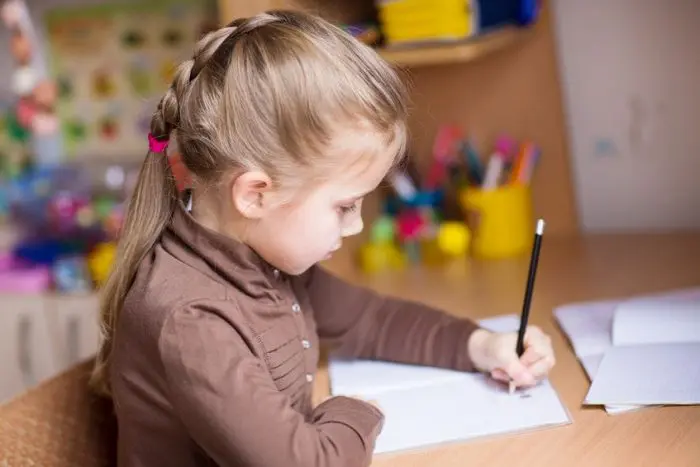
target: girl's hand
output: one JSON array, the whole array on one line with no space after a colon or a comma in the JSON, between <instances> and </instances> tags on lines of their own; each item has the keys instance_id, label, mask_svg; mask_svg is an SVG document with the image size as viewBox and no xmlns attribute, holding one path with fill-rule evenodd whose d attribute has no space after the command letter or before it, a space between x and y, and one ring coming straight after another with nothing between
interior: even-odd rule
<instances>
[{"instance_id":1,"label":"girl's hand","mask_svg":"<svg viewBox=\"0 0 700 467\"><path fill-rule=\"evenodd\" d=\"M516 386L533 386L546 377L555 363L555 359L550 338L536 326L528 326L524 338L524 346L525 350L522 357L518 358L516 352L517 332L505 333L495 333L481 329L474 332L469 340L468 347L471 359L478 370L489 374L495 379L507 383L511 382Z\"/></svg>"}]
</instances>

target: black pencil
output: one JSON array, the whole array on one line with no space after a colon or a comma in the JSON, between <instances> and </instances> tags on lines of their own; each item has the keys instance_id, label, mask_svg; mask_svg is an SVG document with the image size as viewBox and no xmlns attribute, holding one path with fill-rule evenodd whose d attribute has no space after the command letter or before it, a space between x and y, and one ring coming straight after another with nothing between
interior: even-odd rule
<instances>
[{"instance_id":1,"label":"black pencil","mask_svg":"<svg viewBox=\"0 0 700 467\"><path fill-rule=\"evenodd\" d=\"M517 341L516 346L516 352L519 359L524 354L524 336L528 324L529 314L533 293L541 245L545 224L544 220L540 219L537 222L532 250L528 276L521 315ZM512 380L509 385L509 392L512 393L515 388Z\"/></svg>"}]
</instances>

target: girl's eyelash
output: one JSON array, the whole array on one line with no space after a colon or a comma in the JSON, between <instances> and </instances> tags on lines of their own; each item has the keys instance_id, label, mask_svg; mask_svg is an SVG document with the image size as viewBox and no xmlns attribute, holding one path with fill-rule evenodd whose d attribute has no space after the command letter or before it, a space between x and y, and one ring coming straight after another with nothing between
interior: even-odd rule
<instances>
[{"instance_id":1,"label":"girl's eyelash","mask_svg":"<svg viewBox=\"0 0 700 467\"><path fill-rule=\"evenodd\" d=\"M357 205L355 202L354 204L347 206L341 206L341 212L344 214L352 213L352 212L356 211L357 207Z\"/></svg>"}]
</instances>

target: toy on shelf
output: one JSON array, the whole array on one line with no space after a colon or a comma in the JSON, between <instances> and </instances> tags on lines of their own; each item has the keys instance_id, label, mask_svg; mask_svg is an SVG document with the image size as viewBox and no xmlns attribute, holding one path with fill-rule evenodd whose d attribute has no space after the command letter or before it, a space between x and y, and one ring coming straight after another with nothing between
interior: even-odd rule
<instances>
[{"instance_id":1,"label":"toy on shelf","mask_svg":"<svg viewBox=\"0 0 700 467\"><path fill-rule=\"evenodd\" d=\"M383 215L373 223L369 242L363 245L360 252L360 263L362 270L370 274L386 270L399 270L410 264L442 264L449 259L463 255L467 248L468 236L465 226L459 222L446 218L444 187L438 185L437 181L445 178L440 176L419 187L407 173L395 172L388 178L396 195L387 197Z\"/></svg>"},{"instance_id":2,"label":"toy on shelf","mask_svg":"<svg viewBox=\"0 0 700 467\"><path fill-rule=\"evenodd\" d=\"M85 259L80 256L67 256L58 259L54 264L52 270L55 288L60 292L77 293L86 293L93 289L90 281L90 277Z\"/></svg>"},{"instance_id":3,"label":"toy on shelf","mask_svg":"<svg viewBox=\"0 0 700 467\"><path fill-rule=\"evenodd\" d=\"M540 0L394 0L390 1L376 0L381 31L386 43L391 46L412 45L416 44L465 40L505 26L526 27L537 21L540 10Z\"/></svg>"},{"instance_id":4,"label":"toy on shelf","mask_svg":"<svg viewBox=\"0 0 700 467\"><path fill-rule=\"evenodd\" d=\"M474 10L474 0L441 0L437 1L417 0L397 0L392 2L382 1L376 1L382 32L388 45L400 45L427 41L456 40L463 39L475 34L477 27L477 17Z\"/></svg>"},{"instance_id":5,"label":"toy on shelf","mask_svg":"<svg viewBox=\"0 0 700 467\"><path fill-rule=\"evenodd\" d=\"M90 254L88 258L88 264L93 279L98 287L105 283L109 274L116 252L116 244L112 242L98 244Z\"/></svg>"},{"instance_id":6,"label":"toy on shelf","mask_svg":"<svg viewBox=\"0 0 700 467\"><path fill-rule=\"evenodd\" d=\"M50 274L52 287L61 292L81 293L103 284L114 257L114 246L123 222L124 206L133 188L133 183L137 170L136 166L91 163L78 165L65 164L55 167L46 167L26 172L4 185L8 197L10 217L13 226L17 231L16 239L9 252L12 259L11 266L5 268L5 274L19 277L26 274L27 268L40 268Z\"/></svg>"},{"instance_id":7,"label":"toy on shelf","mask_svg":"<svg viewBox=\"0 0 700 467\"><path fill-rule=\"evenodd\" d=\"M472 256L483 258L502 258L517 255L527 250L531 229L527 228L533 216L530 198L530 182L541 152L530 140L520 143L504 134L498 137L488 160L482 160L473 143L458 126L446 125L438 130L432 149L433 153L425 179L421 184L417 176L398 171L391 174L388 179L394 192L385 198L383 212L371 227L370 239L361 248L359 258L361 269L367 273L399 270L411 264L440 265Z\"/></svg>"},{"instance_id":8,"label":"toy on shelf","mask_svg":"<svg viewBox=\"0 0 700 467\"><path fill-rule=\"evenodd\" d=\"M58 88L55 82L48 77L43 51L39 45L26 5L23 0L6 0L0 11L3 21L10 32L10 51L16 67L11 79L11 87L16 99L15 107L9 112L9 124L7 129L12 138L30 146L31 162L38 165L54 165L60 163L62 158L59 122L55 108L58 96Z\"/></svg>"},{"instance_id":9,"label":"toy on shelf","mask_svg":"<svg viewBox=\"0 0 700 467\"><path fill-rule=\"evenodd\" d=\"M480 31L486 31L509 25L516 26L527 26L537 21L541 10L541 0L477 0L476 7L479 13L479 27Z\"/></svg>"},{"instance_id":10,"label":"toy on shelf","mask_svg":"<svg viewBox=\"0 0 700 467\"><path fill-rule=\"evenodd\" d=\"M383 270L399 270L403 268L405 264L405 258L395 242L396 226L393 218L386 216L382 216L374 222L371 232L371 241L361 246L360 255L360 261L365 272L372 273L379 272Z\"/></svg>"},{"instance_id":11,"label":"toy on shelf","mask_svg":"<svg viewBox=\"0 0 700 467\"><path fill-rule=\"evenodd\" d=\"M31 294L44 292L50 289L51 281L51 272L49 268L45 266L27 264L19 261L10 254L0 254L0 293L27 294Z\"/></svg>"},{"instance_id":12,"label":"toy on shelf","mask_svg":"<svg viewBox=\"0 0 700 467\"><path fill-rule=\"evenodd\" d=\"M441 224L438 230L437 241L439 249L447 255L451 256L460 257L467 254L470 240L470 232L464 223L452 221Z\"/></svg>"}]
</instances>

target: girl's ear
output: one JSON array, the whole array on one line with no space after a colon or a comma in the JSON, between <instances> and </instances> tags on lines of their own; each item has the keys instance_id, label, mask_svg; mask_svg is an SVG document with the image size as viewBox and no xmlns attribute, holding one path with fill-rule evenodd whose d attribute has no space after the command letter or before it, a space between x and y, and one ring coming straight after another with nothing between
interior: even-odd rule
<instances>
[{"instance_id":1,"label":"girl's ear","mask_svg":"<svg viewBox=\"0 0 700 467\"><path fill-rule=\"evenodd\" d=\"M240 214L249 219L257 219L262 218L269 209L270 205L269 199L272 191L272 181L265 173L257 171L253 171L244 173L235 179L231 188L231 193L233 205Z\"/></svg>"}]
</instances>

